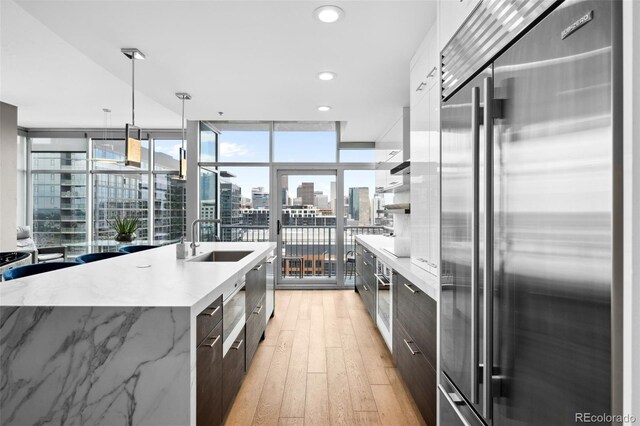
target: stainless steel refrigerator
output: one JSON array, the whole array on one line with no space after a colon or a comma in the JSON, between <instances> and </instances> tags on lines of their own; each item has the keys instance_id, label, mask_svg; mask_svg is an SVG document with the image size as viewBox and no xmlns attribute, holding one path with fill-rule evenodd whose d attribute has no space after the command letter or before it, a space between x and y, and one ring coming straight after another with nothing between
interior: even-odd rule
<instances>
[{"instance_id":1,"label":"stainless steel refrigerator","mask_svg":"<svg viewBox=\"0 0 640 426\"><path fill-rule=\"evenodd\" d=\"M443 51L441 121L441 251L439 420L441 426L458 425L574 425L590 415L619 415L621 384L622 158L621 117L621 5L619 1L485 0ZM615 419L604 417L597 424L613 424Z\"/></svg>"}]
</instances>

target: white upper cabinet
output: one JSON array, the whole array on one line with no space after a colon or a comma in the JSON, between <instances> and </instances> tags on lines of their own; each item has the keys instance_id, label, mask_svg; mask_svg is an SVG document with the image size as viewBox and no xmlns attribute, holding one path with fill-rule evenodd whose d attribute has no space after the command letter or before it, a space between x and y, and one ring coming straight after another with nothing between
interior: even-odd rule
<instances>
[{"instance_id":1,"label":"white upper cabinet","mask_svg":"<svg viewBox=\"0 0 640 426\"><path fill-rule=\"evenodd\" d=\"M448 43L451 38L480 1L481 0L440 0L438 4L439 8L438 14L439 42L438 51L440 52L444 46Z\"/></svg>"},{"instance_id":2,"label":"white upper cabinet","mask_svg":"<svg viewBox=\"0 0 640 426\"><path fill-rule=\"evenodd\" d=\"M430 186L431 182L429 174L430 162L429 96L424 96L411 109L411 143L410 147L411 155L410 191L411 205L411 228L412 232L411 247L411 256L419 266L426 267L421 262L429 257L429 228Z\"/></svg>"},{"instance_id":3,"label":"white upper cabinet","mask_svg":"<svg viewBox=\"0 0 640 426\"><path fill-rule=\"evenodd\" d=\"M393 125L387 131L375 144L376 156L376 188L377 192L394 184L399 178L390 174L390 169L402 163L403 153L403 117L401 112Z\"/></svg>"},{"instance_id":4,"label":"white upper cabinet","mask_svg":"<svg viewBox=\"0 0 640 426\"><path fill-rule=\"evenodd\" d=\"M411 177L410 181L411 221L412 236L411 243L411 262L433 274L438 276L439 262L439 217L440 201L439 188L440 128L439 117L440 95L440 50L438 40L438 25L434 24L417 50L411 63L410 72L411 89L410 138Z\"/></svg>"},{"instance_id":5,"label":"white upper cabinet","mask_svg":"<svg viewBox=\"0 0 640 426\"><path fill-rule=\"evenodd\" d=\"M437 25L434 24L418 48L411 61L410 66L410 106L414 106L437 82L439 78L439 52L437 40Z\"/></svg>"}]
</instances>

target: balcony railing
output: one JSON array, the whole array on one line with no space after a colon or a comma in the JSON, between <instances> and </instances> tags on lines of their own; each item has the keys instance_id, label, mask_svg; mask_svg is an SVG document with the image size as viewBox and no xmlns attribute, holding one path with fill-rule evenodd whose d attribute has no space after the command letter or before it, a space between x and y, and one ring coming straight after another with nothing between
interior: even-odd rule
<instances>
[{"instance_id":1,"label":"balcony railing","mask_svg":"<svg viewBox=\"0 0 640 426\"><path fill-rule=\"evenodd\" d=\"M284 226L280 229L283 246L281 275L286 278L291 277L301 278L308 277L319 277L328 278L336 275L336 226L302 226L297 225L293 226ZM238 241L253 242L270 241L270 235L268 226L262 225L222 225L221 226L221 241ZM355 250L355 236L360 235L375 234L380 235L387 231L381 226L344 226L344 249L343 254L345 265L344 270L347 274L346 258L349 252ZM208 237L203 234L203 239L213 241L213 236Z\"/></svg>"}]
</instances>

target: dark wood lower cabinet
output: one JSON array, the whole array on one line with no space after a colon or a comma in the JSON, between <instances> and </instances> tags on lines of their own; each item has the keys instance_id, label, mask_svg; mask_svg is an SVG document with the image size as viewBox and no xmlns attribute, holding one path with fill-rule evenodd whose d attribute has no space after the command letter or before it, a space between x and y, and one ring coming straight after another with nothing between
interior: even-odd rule
<instances>
[{"instance_id":1,"label":"dark wood lower cabinet","mask_svg":"<svg viewBox=\"0 0 640 426\"><path fill-rule=\"evenodd\" d=\"M221 425L223 417L222 400L222 366L223 362L222 351L222 322L219 322L217 326L211 332L200 344L197 348L196 356L197 368L196 388L197 386L196 418L198 426L208 426Z\"/></svg>"},{"instance_id":2,"label":"dark wood lower cabinet","mask_svg":"<svg viewBox=\"0 0 640 426\"><path fill-rule=\"evenodd\" d=\"M393 346L393 350L397 365L398 370L415 401L424 419L428 425L436 425L436 393L437 389L436 376L436 370L429 362L423 353L423 349L416 344L413 338L409 335L401 324L396 323L394 327Z\"/></svg>"},{"instance_id":3,"label":"dark wood lower cabinet","mask_svg":"<svg viewBox=\"0 0 640 426\"><path fill-rule=\"evenodd\" d=\"M376 293L377 281L375 277L376 269L376 258L371 252L357 244L356 255L356 273L355 286L356 290L360 295L366 308L374 322L374 324L377 320L376 315Z\"/></svg>"},{"instance_id":4,"label":"dark wood lower cabinet","mask_svg":"<svg viewBox=\"0 0 640 426\"><path fill-rule=\"evenodd\" d=\"M434 300L400 274L394 273L395 293L395 313L397 320L411 336L415 342L423 351L424 355L434 369L436 365L437 331L437 304Z\"/></svg>"},{"instance_id":5,"label":"dark wood lower cabinet","mask_svg":"<svg viewBox=\"0 0 640 426\"><path fill-rule=\"evenodd\" d=\"M222 398L223 412L227 413L241 385L245 372L245 328L243 328L229 350L224 357L222 363L223 372L222 377L222 386L223 384Z\"/></svg>"},{"instance_id":6,"label":"dark wood lower cabinet","mask_svg":"<svg viewBox=\"0 0 640 426\"><path fill-rule=\"evenodd\" d=\"M248 314L248 318L246 324L246 370L248 370L260 342L265 331L266 325L266 309L265 305L267 297L263 296L254 309Z\"/></svg>"}]
</instances>

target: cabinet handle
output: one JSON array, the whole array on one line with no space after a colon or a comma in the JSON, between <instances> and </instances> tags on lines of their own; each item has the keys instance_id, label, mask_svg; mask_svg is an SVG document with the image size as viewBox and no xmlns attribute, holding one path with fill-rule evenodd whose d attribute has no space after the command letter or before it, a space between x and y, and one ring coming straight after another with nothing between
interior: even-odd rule
<instances>
[{"instance_id":1,"label":"cabinet handle","mask_svg":"<svg viewBox=\"0 0 640 426\"><path fill-rule=\"evenodd\" d=\"M200 315L207 316L214 316L216 312L220 309L221 306L219 304L215 309L209 308L205 309Z\"/></svg>"},{"instance_id":2,"label":"cabinet handle","mask_svg":"<svg viewBox=\"0 0 640 426\"><path fill-rule=\"evenodd\" d=\"M260 314L261 310L262 312L263 306L258 306L256 311L255 309L253 313L254 314Z\"/></svg>"},{"instance_id":3,"label":"cabinet handle","mask_svg":"<svg viewBox=\"0 0 640 426\"><path fill-rule=\"evenodd\" d=\"M419 86L414 90L417 92L422 91L424 87L427 84L423 82L421 82Z\"/></svg>"},{"instance_id":4,"label":"cabinet handle","mask_svg":"<svg viewBox=\"0 0 640 426\"><path fill-rule=\"evenodd\" d=\"M418 350L414 351L409 344L414 343L413 340L407 341L409 340L403 339L404 342L411 353L413 355L415 355L421 352Z\"/></svg>"},{"instance_id":5,"label":"cabinet handle","mask_svg":"<svg viewBox=\"0 0 640 426\"><path fill-rule=\"evenodd\" d=\"M275 261L276 258L277 260L277 255L276 255L269 257L266 261L266 263L271 264Z\"/></svg>"},{"instance_id":6,"label":"cabinet handle","mask_svg":"<svg viewBox=\"0 0 640 426\"><path fill-rule=\"evenodd\" d=\"M369 266L369 264L365 261L363 261L363 263L365 266Z\"/></svg>"},{"instance_id":7,"label":"cabinet handle","mask_svg":"<svg viewBox=\"0 0 640 426\"><path fill-rule=\"evenodd\" d=\"M437 71L437 67L434 66L432 70L431 70L427 76L427 78L431 78L433 77L435 72Z\"/></svg>"},{"instance_id":8,"label":"cabinet handle","mask_svg":"<svg viewBox=\"0 0 640 426\"><path fill-rule=\"evenodd\" d=\"M404 286L410 291L414 294L418 293L417 292L411 288L409 284L404 283Z\"/></svg>"},{"instance_id":9,"label":"cabinet handle","mask_svg":"<svg viewBox=\"0 0 640 426\"><path fill-rule=\"evenodd\" d=\"M243 339L242 339L239 341L234 342L234 346L233 344L230 349L237 350L239 350L243 342Z\"/></svg>"},{"instance_id":10,"label":"cabinet handle","mask_svg":"<svg viewBox=\"0 0 640 426\"><path fill-rule=\"evenodd\" d=\"M219 340L221 336L219 335L217 336L216 336L212 343L206 345L208 346L212 349Z\"/></svg>"},{"instance_id":11,"label":"cabinet handle","mask_svg":"<svg viewBox=\"0 0 640 426\"><path fill-rule=\"evenodd\" d=\"M365 291L369 291L369 290L366 285L367 284L363 284L363 287Z\"/></svg>"},{"instance_id":12,"label":"cabinet handle","mask_svg":"<svg viewBox=\"0 0 640 426\"><path fill-rule=\"evenodd\" d=\"M254 271L258 271L262 268L263 264L261 264L255 268L253 268Z\"/></svg>"},{"instance_id":13,"label":"cabinet handle","mask_svg":"<svg viewBox=\"0 0 640 426\"><path fill-rule=\"evenodd\" d=\"M381 274L374 274L378 281L382 286L389 286L389 282L385 276Z\"/></svg>"}]
</instances>

